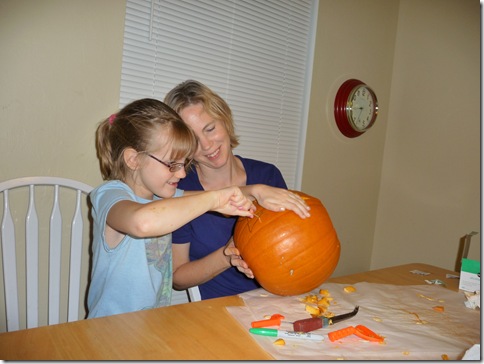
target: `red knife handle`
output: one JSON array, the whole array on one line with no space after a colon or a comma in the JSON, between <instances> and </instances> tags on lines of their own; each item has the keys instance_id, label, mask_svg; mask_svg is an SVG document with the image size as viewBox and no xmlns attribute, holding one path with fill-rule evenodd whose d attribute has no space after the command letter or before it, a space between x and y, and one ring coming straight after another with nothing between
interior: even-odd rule
<instances>
[{"instance_id":1,"label":"red knife handle","mask_svg":"<svg viewBox=\"0 0 484 364\"><path fill-rule=\"evenodd\" d=\"M308 332L319 329L323 327L323 319L321 318L309 318L307 319L303 319L295 321L293 324L294 331L299 332Z\"/></svg>"},{"instance_id":2,"label":"red knife handle","mask_svg":"<svg viewBox=\"0 0 484 364\"><path fill-rule=\"evenodd\" d=\"M350 335L354 334L356 331L355 327L351 326L338 330L334 331L328 333L328 336L331 342L338 340Z\"/></svg>"}]
</instances>

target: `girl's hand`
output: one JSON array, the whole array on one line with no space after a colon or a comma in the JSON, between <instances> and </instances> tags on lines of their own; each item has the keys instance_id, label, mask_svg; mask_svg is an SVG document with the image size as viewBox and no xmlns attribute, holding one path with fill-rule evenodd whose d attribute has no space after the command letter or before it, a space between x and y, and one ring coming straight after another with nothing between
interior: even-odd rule
<instances>
[{"instance_id":1,"label":"girl's hand","mask_svg":"<svg viewBox=\"0 0 484 364\"><path fill-rule=\"evenodd\" d=\"M285 189L261 184L259 185L254 185L253 195L261 206L272 211L280 211L291 210L293 211L302 218L310 217L309 209L310 210L305 201L297 194Z\"/></svg>"},{"instance_id":2,"label":"girl's hand","mask_svg":"<svg viewBox=\"0 0 484 364\"><path fill-rule=\"evenodd\" d=\"M253 279L254 275L250 268L249 268L247 263L241 258L240 253L237 248L236 249L232 236L225 247L223 251L224 255L228 258L230 265L236 267L240 272L245 274L249 278Z\"/></svg>"},{"instance_id":3,"label":"girl's hand","mask_svg":"<svg viewBox=\"0 0 484 364\"><path fill-rule=\"evenodd\" d=\"M240 188L234 186L215 191L214 192L218 194L218 205L212 210L227 215L233 215L242 216L253 217L253 213L256 209L254 205L250 199L241 192Z\"/></svg>"}]
</instances>

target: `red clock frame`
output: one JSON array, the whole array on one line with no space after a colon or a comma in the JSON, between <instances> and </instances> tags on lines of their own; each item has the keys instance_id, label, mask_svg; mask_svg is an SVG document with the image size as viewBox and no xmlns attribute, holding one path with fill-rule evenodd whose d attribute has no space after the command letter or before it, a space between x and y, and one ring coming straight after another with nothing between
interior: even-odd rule
<instances>
[{"instance_id":1,"label":"red clock frame","mask_svg":"<svg viewBox=\"0 0 484 364\"><path fill-rule=\"evenodd\" d=\"M335 98L334 107L334 115L337 126L341 133L347 137L352 138L357 137L361 135L373 125L377 116L376 112L365 131L359 131L354 129L349 120L347 112L348 102L348 98L351 93L355 87L362 85L368 86L363 82L359 80L355 79L349 79L342 84L338 90ZM375 101L377 101L375 94Z\"/></svg>"}]
</instances>

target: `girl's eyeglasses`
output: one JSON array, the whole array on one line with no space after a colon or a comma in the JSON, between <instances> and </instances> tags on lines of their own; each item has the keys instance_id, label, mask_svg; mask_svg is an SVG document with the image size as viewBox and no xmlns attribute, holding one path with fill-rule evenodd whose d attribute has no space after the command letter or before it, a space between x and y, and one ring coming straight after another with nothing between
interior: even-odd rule
<instances>
[{"instance_id":1,"label":"girl's eyeglasses","mask_svg":"<svg viewBox=\"0 0 484 364\"><path fill-rule=\"evenodd\" d=\"M173 162L169 163L163 162L163 161L148 153L146 153L147 155L155 160L160 163L169 168L169 171L173 173L176 172L185 167L186 164L184 163L179 163Z\"/></svg>"}]
</instances>

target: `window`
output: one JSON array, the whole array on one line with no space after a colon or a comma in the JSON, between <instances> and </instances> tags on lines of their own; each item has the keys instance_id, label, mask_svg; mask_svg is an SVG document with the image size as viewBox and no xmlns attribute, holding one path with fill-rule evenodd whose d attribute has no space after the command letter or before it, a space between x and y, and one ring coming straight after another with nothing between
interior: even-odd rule
<instances>
[{"instance_id":1,"label":"window","mask_svg":"<svg viewBox=\"0 0 484 364\"><path fill-rule=\"evenodd\" d=\"M121 107L136 99L150 97L162 100L170 88L187 79L196 79L206 84L227 101L232 110L240 143L234 152L248 158L258 159L275 164L281 171L289 188L300 189L312 65L317 9L317 0L282 1L272 0L127 0L122 70L120 103Z\"/></svg>"}]
</instances>

